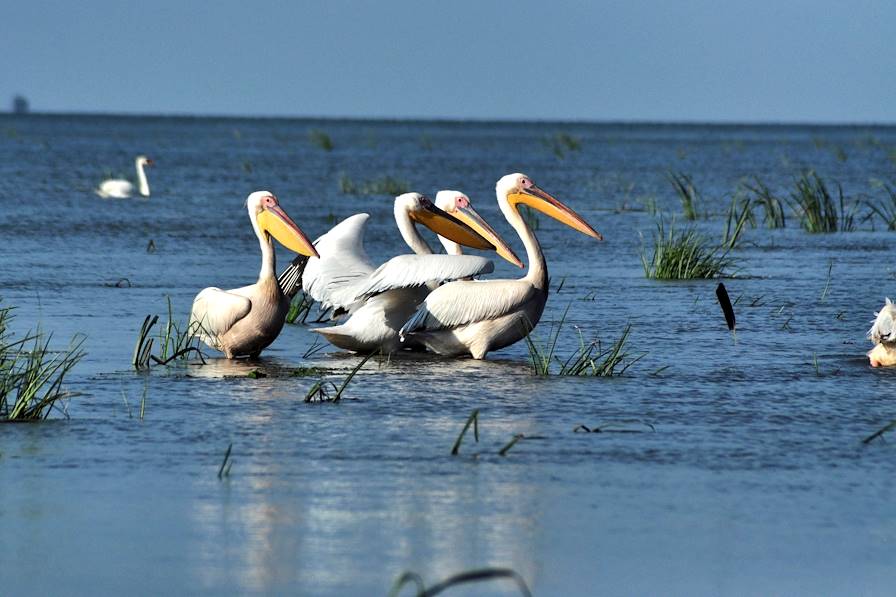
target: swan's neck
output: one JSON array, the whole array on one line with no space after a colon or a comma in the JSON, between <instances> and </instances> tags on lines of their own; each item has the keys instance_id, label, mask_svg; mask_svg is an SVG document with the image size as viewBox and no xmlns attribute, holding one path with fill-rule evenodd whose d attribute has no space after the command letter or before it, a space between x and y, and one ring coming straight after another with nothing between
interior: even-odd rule
<instances>
[{"instance_id":1,"label":"swan's neck","mask_svg":"<svg viewBox=\"0 0 896 597\"><path fill-rule=\"evenodd\" d=\"M515 204L510 204L504 195L499 192L498 197L498 203L508 222L515 229L523 243L526 250L528 263L528 270L523 279L529 281L535 287L541 290L546 290L548 282L548 271L544 256L536 237L524 220Z\"/></svg>"},{"instance_id":2,"label":"swan's neck","mask_svg":"<svg viewBox=\"0 0 896 597\"><path fill-rule=\"evenodd\" d=\"M275 269L276 271L276 258L272 239L268 234L260 230L257 221L256 213L250 210L250 220L259 242L262 256L262 261L259 276L259 282L268 278L276 278Z\"/></svg>"},{"instance_id":3,"label":"swan's neck","mask_svg":"<svg viewBox=\"0 0 896 597\"><path fill-rule=\"evenodd\" d=\"M410 217L409 213L404 209L395 208L395 219L401 235L405 242L416 255L429 255L433 254L432 250L425 240L420 234Z\"/></svg>"},{"instance_id":4,"label":"swan's neck","mask_svg":"<svg viewBox=\"0 0 896 597\"><path fill-rule=\"evenodd\" d=\"M139 194L146 197L150 195L150 190L147 178L144 169L144 165L138 161L136 165L138 184Z\"/></svg>"},{"instance_id":5,"label":"swan's neck","mask_svg":"<svg viewBox=\"0 0 896 597\"><path fill-rule=\"evenodd\" d=\"M444 237L439 235L438 239L442 245L445 249L448 255L453 255L458 256L463 254L463 252L460 244L450 240Z\"/></svg>"}]
</instances>

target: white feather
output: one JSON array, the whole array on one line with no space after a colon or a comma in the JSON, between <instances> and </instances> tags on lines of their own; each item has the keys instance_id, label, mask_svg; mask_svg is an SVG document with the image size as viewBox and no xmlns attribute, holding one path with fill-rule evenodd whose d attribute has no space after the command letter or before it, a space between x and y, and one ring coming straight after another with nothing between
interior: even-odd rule
<instances>
[{"instance_id":1,"label":"white feather","mask_svg":"<svg viewBox=\"0 0 896 597\"><path fill-rule=\"evenodd\" d=\"M302 277L303 288L312 298L321 303L324 308L347 308L353 301L356 293L347 289L360 279L365 279L375 270L363 247L365 230L369 215L361 212L345 219L319 238L313 243L321 258L310 257Z\"/></svg>"},{"instance_id":2,"label":"white feather","mask_svg":"<svg viewBox=\"0 0 896 597\"><path fill-rule=\"evenodd\" d=\"M215 287L210 287L201 291L195 298L192 306L189 326L191 331L198 330L198 335L201 340L210 346L220 350L219 338L228 332L236 322L243 318L250 312L252 304L250 299L230 291L225 291Z\"/></svg>"},{"instance_id":3,"label":"white feather","mask_svg":"<svg viewBox=\"0 0 896 597\"><path fill-rule=\"evenodd\" d=\"M444 330L478 322L494 320L517 311L524 305L534 300L537 291L532 285L521 280L501 280L471 281L462 280L443 285L429 294L411 319L405 323L400 332L401 337L415 332Z\"/></svg>"},{"instance_id":4,"label":"white feather","mask_svg":"<svg viewBox=\"0 0 896 597\"><path fill-rule=\"evenodd\" d=\"M364 285L358 285L358 298L366 298L389 290L420 287L432 282L438 283L462 279L489 273L495 269L492 261L483 257L468 255L400 255L389 260L372 273Z\"/></svg>"},{"instance_id":5,"label":"white feather","mask_svg":"<svg viewBox=\"0 0 896 597\"><path fill-rule=\"evenodd\" d=\"M109 179L102 182L97 190L97 194L103 198L130 198L135 192L135 186L130 181L122 179Z\"/></svg>"},{"instance_id":6,"label":"white feather","mask_svg":"<svg viewBox=\"0 0 896 597\"><path fill-rule=\"evenodd\" d=\"M876 318L867 335L869 339L876 343L884 342L889 343L896 342L896 306L887 297L884 307L876 314Z\"/></svg>"}]
</instances>

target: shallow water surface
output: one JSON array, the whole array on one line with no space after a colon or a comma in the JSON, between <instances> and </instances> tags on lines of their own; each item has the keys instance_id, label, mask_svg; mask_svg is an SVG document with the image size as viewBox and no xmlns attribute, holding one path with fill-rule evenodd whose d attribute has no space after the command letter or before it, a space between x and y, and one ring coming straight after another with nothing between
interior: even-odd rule
<instances>
[{"instance_id":1,"label":"shallow water surface","mask_svg":"<svg viewBox=\"0 0 896 597\"><path fill-rule=\"evenodd\" d=\"M896 417L895 371L870 369L864 356L870 318L896 284L891 232L868 220L856 232L810 236L791 217L785 230L748 229L736 256L739 277L726 281L738 318L736 343L724 325L712 281L660 282L645 279L638 254L655 229L649 203L672 214L681 211L664 172L690 172L711 215L695 224L709 235L720 236L731 195L741 178L758 173L777 193L786 193L799 170L810 167L842 185L847 196L876 193L874 180L896 180L894 128L449 123L162 118L2 116L0 120L0 296L17 309L17 331L40 325L62 344L75 333L85 333L88 355L70 378L69 418L0 427L0 550L4 555L3 594L232 594L384 595L402 570L415 570L431 582L472 567L514 567L538 595L721 594L889 594L896 579L896 452L885 440L863 446L861 439ZM135 373L128 368L136 332L147 313L166 314L166 295L183 318L196 291L206 286L234 287L254 281L260 258L243 205L249 191L269 188L310 237L352 213L370 212L367 249L375 260L403 252L391 218L391 197L341 194L340 176L361 182L391 174L422 193L457 187L523 253L494 203L494 180L510 171L523 171L586 218L608 239L601 244L541 216L537 233L547 256L554 289L536 335L542 340L569 307L558 350L564 358L583 338L612 342L631 323L630 352L644 357L619 378L533 377L524 342L490 355L486 362L421 356L374 358L360 371L340 404L306 404L301 400L317 378L290 375L295 366L321 366L337 384L358 358L327 349L303 359L315 336L302 326L289 326L257 363L211 361ZM154 157L149 200L103 201L91 191L107 171L128 171L138 152ZM468 434L456 458L449 451L471 410L479 408L480 442ZM558 157L544 140L563 130L581 139L581 149ZM575 426L623 422L640 433L573 433ZM512 585L497 582L452 592L458 595L513 595ZM328 153L308 142L311 128L328 132L336 147ZM218 480L218 468L230 443L234 458L230 477ZM517 432L526 435L504 458L496 454ZM520 275L507 263L496 263L496 277ZM269 373L265 378L246 378L254 368Z\"/></svg>"}]
</instances>

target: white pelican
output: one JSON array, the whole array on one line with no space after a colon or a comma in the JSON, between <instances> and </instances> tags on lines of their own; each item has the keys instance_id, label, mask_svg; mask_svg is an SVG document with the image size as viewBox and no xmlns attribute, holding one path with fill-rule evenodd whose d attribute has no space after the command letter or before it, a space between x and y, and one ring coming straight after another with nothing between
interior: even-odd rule
<instances>
[{"instance_id":1,"label":"white pelican","mask_svg":"<svg viewBox=\"0 0 896 597\"><path fill-rule=\"evenodd\" d=\"M268 191L258 191L249 195L246 203L250 219L261 249L262 263L258 280L255 284L227 291L212 287L204 289L195 298L191 309L190 327L205 344L224 353L227 358L243 356L256 357L278 336L284 324L290 302L282 292L275 274L275 255L272 237L289 249L306 256L318 256L316 251L309 240L279 205L277 198Z\"/></svg>"},{"instance_id":2,"label":"white pelican","mask_svg":"<svg viewBox=\"0 0 896 597\"><path fill-rule=\"evenodd\" d=\"M135 187L133 183L124 179L108 179L101 182L99 186L96 190L97 195L104 198L130 198L135 193ZM153 161L144 155L139 155L135 161L138 183L137 190L141 196L146 197L150 196L150 190L144 167L153 165Z\"/></svg>"},{"instance_id":3,"label":"white pelican","mask_svg":"<svg viewBox=\"0 0 896 597\"><path fill-rule=\"evenodd\" d=\"M876 318L867 335L869 339L877 345L867 353L872 367L896 365L896 306L886 297L884 307L875 314Z\"/></svg>"},{"instance_id":4,"label":"white pelican","mask_svg":"<svg viewBox=\"0 0 896 597\"><path fill-rule=\"evenodd\" d=\"M460 355L469 354L476 359L483 359L488 352L508 346L525 337L539 321L548 296L548 273L546 263L538 241L518 211L517 204L525 204L550 216L589 236L602 240L602 236L573 211L535 185L530 178L523 174L517 173L504 176L497 182L496 189L498 203L507 220L518 233L526 248L529 264L528 274L519 280L454 281L441 286L428 295L417 311L401 328L400 335L403 340L421 343L434 352L444 355Z\"/></svg>"},{"instance_id":5,"label":"white pelican","mask_svg":"<svg viewBox=\"0 0 896 597\"><path fill-rule=\"evenodd\" d=\"M350 318L340 325L313 330L338 347L356 352L379 350L390 352L403 347L398 336L398 330L432 288L441 282L472 277L493 271L493 263L484 257L457 255L434 255L413 222L421 223L440 235L466 246L497 251L505 258L518 265L523 266L507 245L469 205L469 201L452 215L438 208L426 197L417 193L407 193L395 199L394 215L402 237L415 254L397 256L375 269L364 251L363 240L368 214L357 214L344 220L315 242L320 259L309 259L302 277L303 289L324 307L351 313Z\"/></svg>"}]
</instances>

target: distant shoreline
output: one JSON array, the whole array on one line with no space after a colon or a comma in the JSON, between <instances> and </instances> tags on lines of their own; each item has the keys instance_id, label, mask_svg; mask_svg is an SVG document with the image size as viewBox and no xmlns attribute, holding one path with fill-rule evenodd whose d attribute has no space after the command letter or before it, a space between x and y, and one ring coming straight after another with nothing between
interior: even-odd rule
<instances>
[{"instance_id":1,"label":"distant shoreline","mask_svg":"<svg viewBox=\"0 0 896 597\"><path fill-rule=\"evenodd\" d=\"M272 121L318 122L397 123L457 125L481 124L557 126L636 127L687 127L754 128L801 127L812 128L894 128L896 123L890 122L824 122L802 121L710 121L687 120L663 121L639 120L590 120L520 119L397 117L323 116L205 114L183 113L82 112L42 112L33 110L27 113L0 112L0 118L70 118L74 117L95 118L179 120Z\"/></svg>"}]
</instances>

